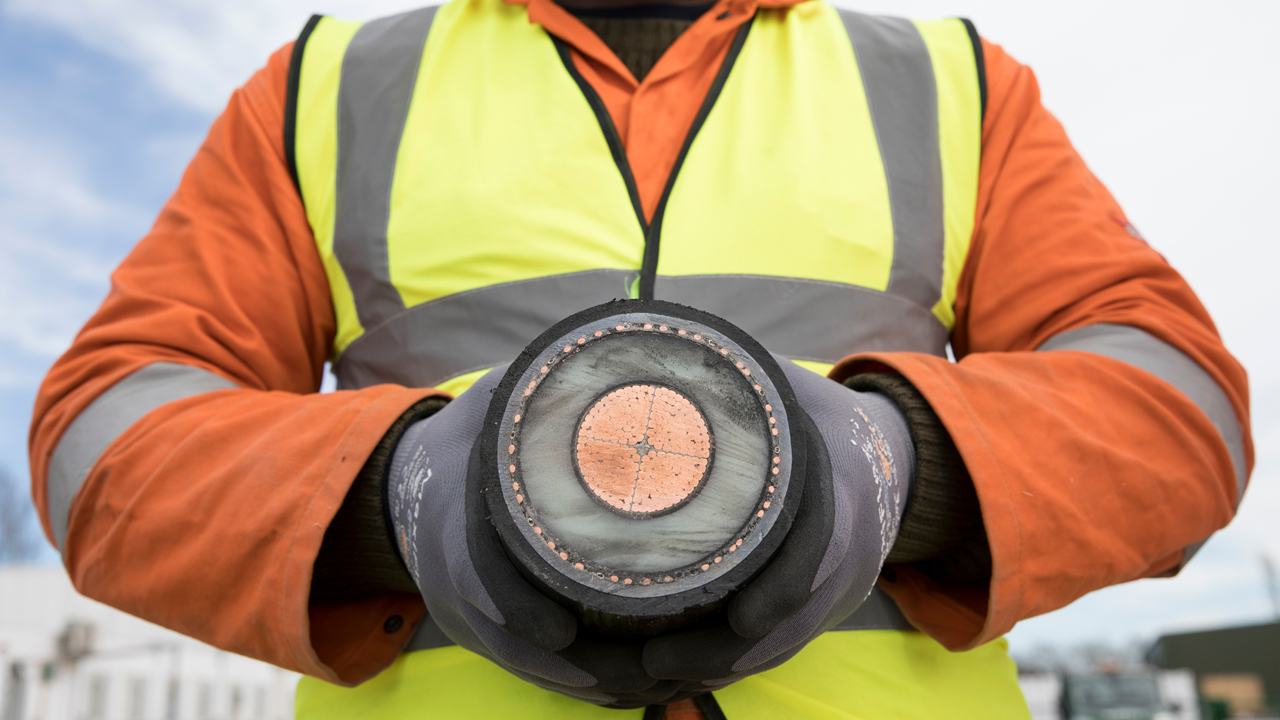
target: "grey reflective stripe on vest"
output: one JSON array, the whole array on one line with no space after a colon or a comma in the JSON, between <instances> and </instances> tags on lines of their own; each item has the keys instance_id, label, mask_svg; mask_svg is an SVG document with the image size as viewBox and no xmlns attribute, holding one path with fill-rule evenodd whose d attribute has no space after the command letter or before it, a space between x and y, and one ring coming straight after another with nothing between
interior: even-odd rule
<instances>
[{"instance_id":1,"label":"grey reflective stripe on vest","mask_svg":"<svg viewBox=\"0 0 1280 720\"><path fill-rule=\"evenodd\" d=\"M910 631L915 630L892 599L878 588L873 588L872 592L863 603L852 615L836 624L830 631L885 630ZM412 652L450 646L455 644L430 617L425 615L403 652Z\"/></svg>"},{"instance_id":2,"label":"grey reflective stripe on vest","mask_svg":"<svg viewBox=\"0 0 1280 720\"><path fill-rule=\"evenodd\" d=\"M628 284L638 275L638 271L596 270L491 285L446 296L410 308L372 331L367 331L348 346L335 362L334 371L339 389L354 389L381 383L394 383L410 387L433 387L453 377L514 360L528 343L557 322L574 313L609 300L628 297Z\"/></svg>"},{"instance_id":3,"label":"grey reflective stripe on vest","mask_svg":"<svg viewBox=\"0 0 1280 720\"><path fill-rule=\"evenodd\" d=\"M1228 449L1237 482L1237 505L1248 483L1243 438L1233 406L1226 394L1213 378L1193 360L1176 348L1142 330L1133 327L1113 324L1095 324L1056 335L1042 344L1037 351L1072 350L1094 353L1120 361L1146 371L1170 384L1200 408L1218 431ZM1199 542L1185 548L1184 565L1204 543Z\"/></svg>"},{"instance_id":4,"label":"grey reflective stripe on vest","mask_svg":"<svg viewBox=\"0 0 1280 720\"><path fill-rule=\"evenodd\" d=\"M412 387L431 387L453 377L513 360L536 336L568 315L612 299L625 298L636 271L595 270L492 285L450 295L410 308L354 341L334 363L339 388L352 389L390 382ZM854 285L771 276L711 275L656 278L656 297L693 306L736 323L767 348L794 359L833 363L856 351L911 351L944 356L948 331L930 311L899 297ZM808 313L798 322L797 309L824 307L822 313Z\"/></svg>"},{"instance_id":5,"label":"grey reflective stripe on vest","mask_svg":"<svg viewBox=\"0 0 1280 720\"><path fill-rule=\"evenodd\" d=\"M843 283L770 276L740 275L658 276L655 295L661 299L686 304L714 314L736 324L770 350L792 359L834 363L855 352L916 352L944 356L949 332L929 309L894 294Z\"/></svg>"},{"instance_id":6,"label":"grey reflective stripe on vest","mask_svg":"<svg viewBox=\"0 0 1280 720\"><path fill-rule=\"evenodd\" d=\"M397 155L407 118L427 34L437 8L431 7L369 22L356 31L343 58L338 95L336 194L334 251L351 288L360 324L368 331L404 309L402 297L391 281L387 241L392 186Z\"/></svg>"},{"instance_id":7,"label":"grey reflective stripe on vest","mask_svg":"<svg viewBox=\"0 0 1280 720\"><path fill-rule=\"evenodd\" d=\"M64 547L71 505L89 473L107 447L137 421L154 409L173 401L213 391L237 388L236 384L208 371L184 365L163 362L149 365L123 378L88 405L65 430L52 455L47 476L47 506L55 542L60 549Z\"/></svg>"},{"instance_id":8,"label":"grey reflective stripe on vest","mask_svg":"<svg viewBox=\"0 0 1280 720\"><path fill-rule=\"evenodd\" d=\"M945 245L943 185L936 81L928 49L916 26L907 19L869 16L845 10L838 10L854 48L886 174L894 233L894 255L887 291L931 309L942 296L943 268Z\"/></svg>"}]
</instances>

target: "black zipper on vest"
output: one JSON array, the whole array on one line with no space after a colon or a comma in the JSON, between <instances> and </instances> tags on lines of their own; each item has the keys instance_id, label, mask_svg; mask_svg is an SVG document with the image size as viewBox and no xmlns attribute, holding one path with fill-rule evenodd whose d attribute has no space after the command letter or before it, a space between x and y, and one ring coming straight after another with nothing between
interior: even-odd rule
<instances>
[{"instance_id":1,"label":"black zipper on vest","mask_svg":"<svg viewBox=\"0 0 1280 720\"><path fill-rule=\"evenodd\" d=\"M285 160L291 179L301 196L301 192L296 160L296 140L297 106L300 83L300 77L306 45L311 35L323 16L315 13L308 20L293 47L287 77L283 135Z\"/></svg>"},{"instance_id":2,"label":"black zipper on vest","mask_svg":"<svg viewBox=\"0 0 1280 720\"><path fill-rule=\"evenodd\" d=\"M653 299L659 253L661 228L666 206L678 174L694 140L710 113L745 42L754 18L739 27L726 56L687 134L668 178L651 223L646 220L634 177L615 126L601 98L575 67L568 46L557 37L552 39L565 67L580 88L597 118L613 158L624 180L645 239L645 245L639 281L639 299Z\"/></svg>"},{"instance_id":3,"label":"black zipper on vest","mask_svg":"<svg viewBox=\"0 0 1280 720\"><path fill-rule=\"evenodd\" d=\"M612 157L625 182L632 205L643 232L647 235L649 229L638 192L637 186L618 133L605 104L593 87L589 84L574 65L568 45L558 38L552 36L553 42L565 67L580 88L593 111L603 132Z\"/></svg>"},{"instance_id":4,"label":"black zipper on vest","mask_svg":"<svg viewBox=\"0 0 1280 720\"><path fill-rule=\"evenodd\" d=\"M694 696L692 699L695 706L703 715L706 720L728 720L711 692L700 695ZM646 705L642 720L662 720L665 716L668 704Z\"/></svg>"}]
</instances>

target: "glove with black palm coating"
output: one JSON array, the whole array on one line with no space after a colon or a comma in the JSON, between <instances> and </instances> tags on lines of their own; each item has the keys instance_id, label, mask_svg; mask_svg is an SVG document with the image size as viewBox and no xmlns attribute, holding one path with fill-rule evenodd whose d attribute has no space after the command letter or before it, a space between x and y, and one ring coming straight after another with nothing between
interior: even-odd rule
<instances>
[{"instance_id":1,"label":"glove with black palm coating","mask_svg":"<svg viewBox=\"0 0 1280 720\"><path fill-rule=\"evenodd\" d=\"M431 617L456 644L488 658L514 674L537 685L595 704L634 707L665 701L681 683L674 681L660 682L643 672L640 645L596 642L579 637L577 622L571 613L539 592L513 567L501 545L480 493L468 491L468 467L478 464L478 440L493 391L503 377L505 366L492 370L436 414L410 425L396 447L387 481L387 499L398 548L425 601Z\"/></svg>"},{"instance_id":2,"label":"glove with black palm coating","mask_svg":"<svg viewBox=\"0 0 1280 720\"><path fill-rule=\"evenodd\" d=\"M854 391L775 355L805 415L809 441L805 491L789 535L768 565L732 599L726 621L716 626L651 639L644 648L644 667L654 677L689 681L699 681L704 689L713 689L779 665L799 652L807 643L854 612L869 595L897 535L915 463L914 449L904 414L884 395Z\"/></svg>"}]
</instances>

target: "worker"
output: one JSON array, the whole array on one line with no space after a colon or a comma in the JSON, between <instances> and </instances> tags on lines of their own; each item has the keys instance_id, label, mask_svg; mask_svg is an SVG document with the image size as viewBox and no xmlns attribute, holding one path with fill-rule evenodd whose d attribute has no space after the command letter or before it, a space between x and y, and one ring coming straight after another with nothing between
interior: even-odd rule
<instances>
[{"instance_id":1,"label":"worker","mask_svg":"<svg viewBox=\"0 0 1280 720\"><path fill-rule=\"evenodd\" d=\"M1017 623L1115 583L1176 573L1237 510L1252 463L1246 377L1184 279L1149 247L1041 104L1033 73L961 20L909 21L838 10L820 0L723 0L645 5L629 0L459 0L363 24L316 17L232 97L153 227L113 274L111 292L42 384L30 437L33 491L45 529L81 593L205 642L300 672L298 718L504 717L1027 717L1003 636ZM619 297L673 301L727 319L775 354L827 448L831 521L790 544L824 556L816 571L779 583L768 570L746 585L717 624L628 645L592 639L507 570L502 554L465 544L480 531L456 485L495 377L537 335L573 312ZM868 467L848 460L849 423L860 411L883 441L906 495L883 535L865 532ZM430 491L393 514L384 498L414 478L414 462ZM317 393L330 361L339 391ZM393 541L396 531L416 534L412 548Z\"/></svg>"}]
</instances>

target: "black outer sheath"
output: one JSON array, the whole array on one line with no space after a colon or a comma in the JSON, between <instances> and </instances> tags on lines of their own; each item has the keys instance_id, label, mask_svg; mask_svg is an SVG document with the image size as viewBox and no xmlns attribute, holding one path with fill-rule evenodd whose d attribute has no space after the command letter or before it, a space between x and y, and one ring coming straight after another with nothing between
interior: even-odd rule
<instances>
[{"instance_id":1,"label":"black outer sheath","mask_svg":"<svg viewBox=\"0 0 1280 720\"><path fill-rule=\"evenodd\" d=\"M301 193L296 161L296 140L297 108L301 69L306 45L310 36L319 22L324 16L317 14L311 16L302 30L292 49L288 74L284 115L283 140L285 159L288 170L296 189Z\"/></svg>"},{"instance_id":2,"label":"black outer sheath","mask_svg":"<svg viewBox=\"0 0 1280 720\"><path fill-rule=\"evenodd\" d=\"M668 631L721 610L728 597L764 567L779 548L802 501L805 486L806 450L808 446L801 410L790 385L774 359L753 337L725 320L705 312L675 303L647 300L616 300L586 309L560 322L533 341L508 369L494 393L478 442L479 454L469 481L472 495L486 495L491 522L516 567L577 613L579 618L594 626L601 621L612 632L632 633L626 625L645 636ZM737 343L759 363L774 384L788 415L792 441L792 473L785 505L773 528L749 558L711 584L672 595L648 599L643 617L632 614L642 606L632 598L622 598L569 582L543 561L520 537L500 492L497 467L497 448L502 416L522 374L548 345L580 326L603 317L635 312L662 314L691 320L711 327Z\"/></svg>"},{"instance_id":3,"label":"black outer sheath","mask_svg":"<svg viewBox=\"0 0 1280 720\"><path fill-rule=\"evenodd\" d=\"M988 97L987 77L984 52L981 39L973 23L968 18L960 18L967 30L973 49L979 84L981 107L981 116L984 120Z\"/></svg>"}]
</instances>

